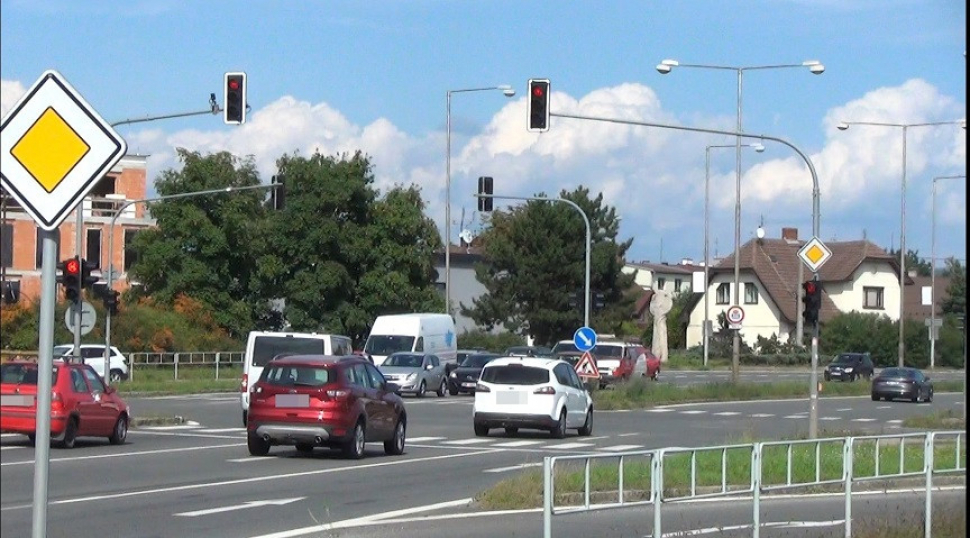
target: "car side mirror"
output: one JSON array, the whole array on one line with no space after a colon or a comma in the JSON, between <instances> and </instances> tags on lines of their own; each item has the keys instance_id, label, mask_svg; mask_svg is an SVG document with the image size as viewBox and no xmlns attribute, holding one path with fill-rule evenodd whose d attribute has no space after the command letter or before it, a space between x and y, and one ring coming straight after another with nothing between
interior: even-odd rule
<instances>
[{"instance_id":1,"label":"car side mirror","mask_svg":"<svg viewBox=\"0 0 970 538\"><path fill-rule=\"evenodd\" d=\"M425 367L426 370L432 370L434 367L435 366L431 364L427 364Z\"/></svg>"},{"instance_id":2,"label":"car side mirror","mask_svg":"<svg viewBox=\"0 0 970 538\"><path fill-rule=\"evenodd\" d=\"M117 391L116 387L112 385L109 385L105 387L104 393L107 394L112 394L117 392Z\"/></svg>"}]
</instances>

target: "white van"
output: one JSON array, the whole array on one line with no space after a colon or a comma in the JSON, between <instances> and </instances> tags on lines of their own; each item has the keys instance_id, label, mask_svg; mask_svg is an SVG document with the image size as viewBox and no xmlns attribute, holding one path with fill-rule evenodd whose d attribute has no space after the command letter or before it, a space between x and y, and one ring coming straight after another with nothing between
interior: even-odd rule
<instances>
[{"instance_id":1,"label":"white van","mask_svg":"<svg viewBox=\"0 0 970 538\"><path fill-rule=\"evenodd\" d=\"M364 352L370 356L375 365L381 365L387 356L395 352L402 351L431 353L437 356L443 364L455 363L457 359L457 340L454 321L450 315L441 313L411 313L409 314L387 315L377 317L372 327L364 347Z\"/></svg>"},{"instance_id":2,"label":"white van","mask_svg":"<svg viewBox=\"0 0 970 538\"><path fill-rule=\"evenodd\" d=\"M353 354L352 340L346 336L312 333L280 332L251 331L248 336L244 357L244 370L240 387L240 398L243 415L243 424L247 422L249 403L249 387L258 380L265 366L274 358L280 355L308 354L341 356Z\"/></svg>"}]
</instances>

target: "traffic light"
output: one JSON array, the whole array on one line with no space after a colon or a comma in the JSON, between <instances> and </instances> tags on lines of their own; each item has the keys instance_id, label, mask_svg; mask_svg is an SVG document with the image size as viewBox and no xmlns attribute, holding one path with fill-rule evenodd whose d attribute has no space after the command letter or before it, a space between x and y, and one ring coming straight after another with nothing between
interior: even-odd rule
<instances>
[{"instance_id":1,"label":"traffic light","mask_svg":"<svg viewBox=\"0 0 970 538\"><path fill-rule=\"evenodd\" d=\"M84 289L93 288L93 286L100 278L97 276L91 274L92 270L97 268L95 262L84 259L80 260L81 274L81 287Z\"/></svg>"},{"instance_id":2,"label":"traffic light","mask_svg":"<svg viewBox=\"0 0 970 538\"><path fill-rule=\"evenodd\" d=\"M270 183L276 186L270 190L270 204L273 210L283 210L285 206L286 194L286 186L282 179L274 175Z\"/></svg>"},{"instance_id":3,"label":"traffic light","mask_svg":"<svg viewBox=\"0 0 970 538\"><path fill-rule=\"evenodd\" d=\"M591 306L593 310L597 311L602 310L605 306L605 296L603 292L596 291L592 293L592 297Z\"/></svg>"},{"instance_id":4,"label":"traffic light","mask_svg":"<svg viewBox=\"0 0 970 538\"><path fill-rule=\"evenodd\" d=\"M224 100L225 104L224 113L224 122L227 124L233 124L237 125L245 122L246 110L246 74L241 72L231 72L225 74L225 89Z\"/></svg>"},{"instance_id":5,"label":"traffic light","mask_svg":"<svg viewBox=\"0 0 970 538\"><path fill-rule=\"evenodd\" d=\"M546 79L530 79L528 82L529 95L528 102L528 131L533 132L546 132L549 128L549 119L550 115L549 104L550 80Z\"/></svg>"},{"instance_id":6,"label":"traffic light","mask_svg":"<svg viewBox=\"0 0 970 538\"><path fill-rule=\"evenodd\" d=\"M493 178L491 177L483 176L478 178L478 192L479 196L478 201L478 210L482 212L491 212L493 209L493 198L490 197L493 193ZM482 195L488 195L488 197L482 197Z\"/></svg>"},{"instance_id":7,"label":"traffic light","mask_svg":"<svg viewBox=\"0 0 970 538\"><path fill-rule=\"evenodd\" d=\"M806 324L817 324L819 320L819 313L821 306L821 295L822 291L820 283L816 280L809 280L802 283L803 293L802 301L803 303L803 319Z\"/></svg>"},{"instance_id":8,"label":"traffic light","mask_svg":"<svg viewBox=\"0 0 970 538\"><path fill-rule=\"evenodd\" d=\"M69 302L78 303L81 301L80 284L80 279L82 268L82 264L80 259L76 257L72 257L57 263L57 268L61 273L58 280L59 283L64 286L65 293L65 297Z\"/></svg>"},{"instance_id":9,"label":"traffic light","mask_svg":"<svg viewBox=\"0 0 970 538\"><path fill-rule=\"evenodd\" d=\"M118 291L111 289L105 291L103 298L105 309L113 315L117 314L118 310L119 298L120 294Z\"/></svg>"}]
</instances>

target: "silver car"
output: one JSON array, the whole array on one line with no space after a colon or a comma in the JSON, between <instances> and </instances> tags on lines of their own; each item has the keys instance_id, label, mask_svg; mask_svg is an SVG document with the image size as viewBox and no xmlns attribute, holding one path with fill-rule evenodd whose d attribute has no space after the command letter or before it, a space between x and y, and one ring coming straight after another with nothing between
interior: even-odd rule
<instances>
[{"instance_id":1,"label":"silver car","mask_svg":"<svg viewBox=\"0 0 970 538\"><path fill-rule=\"evenodd\" d=\"M430 389L440 397L444 397L447 393L447 380L446 369L437 356L430 354L411 352L396 352L387 357L379 369L387 381L397 384L400 388L399 393L410 393L422 398Z\"/></svg>"}]
</instances>

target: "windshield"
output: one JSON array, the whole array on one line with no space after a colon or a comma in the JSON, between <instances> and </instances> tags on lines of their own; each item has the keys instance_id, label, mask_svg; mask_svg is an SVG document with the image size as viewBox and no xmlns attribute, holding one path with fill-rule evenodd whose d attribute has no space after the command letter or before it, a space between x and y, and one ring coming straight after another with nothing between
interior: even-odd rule
<instances>
[{"instance_id":1,"label":"windshield","mask_svg":"<svg viewBox=\"0 0 970 538\"><path fill-rule=\"evenodd\" d=\"M370 335L367 340L364 349L366 353L379 356L386 356L399 351L412 351L415 339L415 336L391 335Z\"/></svg>"},{"instance_id":2,"label":"windshield","mask_svg":"<svg viewBox=\"0 0 970 538\"><path fill-rule=\"evenodd\" d=\"M834 362L837 364L847 364L855 362L861 358L859 355L847 354L840 354Z\"/></svg>"},{"instance_id":3,"label":"windshield","mask_svg":"<svg viewBox=\"0 0 970 538\"><path fill-rule=\"evenodd\" d=\"M477 355L469 355L460 365L461 367L472 368L481 368L490 361L497 357L497 355L490 355L481 354Z\"/></svg>"},{"instance_id":4,"label":"windshield","mask_svg":"<svg viewBox=\"0 0 970 538\"><path fill-rule=\"evenodd\" d=\"M73 346L67 345L63 345L61 346L57 346L53 348L52 353L54 357L57 357L71 354Z\"/></svg>"},{"instance_id":5,"label":"windshield","mask_svg":"<svg viewBox=\"0 0 970 538\"><path fill-rule=\"evenodd\" d=\"M311 338L280 335L282 336L258 336L254 342L252 358L252 366L262 367L267 365L270 361L279 355L322 355L326 353L325 348L326 341L322 338Z\"/></svg>"},{"instance_id":6,"label":"windshield","mask_svg":"<svg viewBox=\"0 0 970 538\"><path fill-rule=\"evenodd\" d=\"M549 371L543 368L530 367L518 365L503 365L483 369L482 381L497 384L520 385L535 385L549 382Z\"/></svg>"},{"instance_id":7,"label":"windshield","mask_svg":"<svg viewBox=\"0 0 970 538\"><path fill-rule=\"evenodd\" d=\"M419 368L422 366L423 358L421 355L407 354L393 354L385 360L382 366L397 367Z\"/></svg>"}]
</instances>

